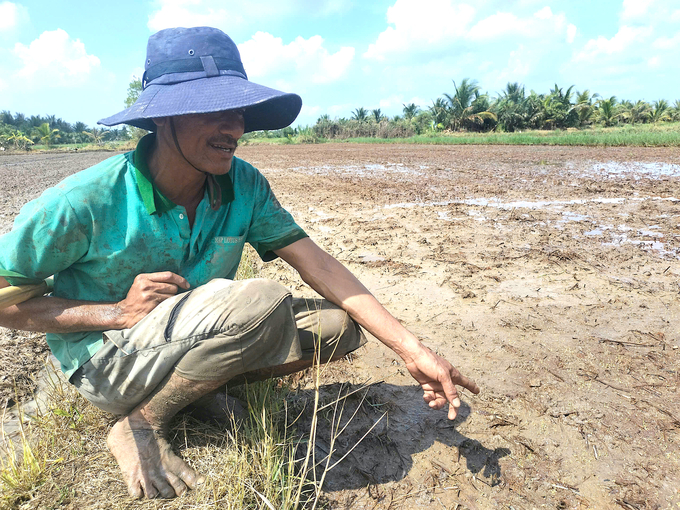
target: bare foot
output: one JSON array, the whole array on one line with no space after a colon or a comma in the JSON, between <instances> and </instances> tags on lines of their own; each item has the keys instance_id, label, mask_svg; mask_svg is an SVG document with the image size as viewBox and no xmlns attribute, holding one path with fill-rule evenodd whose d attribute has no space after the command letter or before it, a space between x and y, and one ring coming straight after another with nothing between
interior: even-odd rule
<instances>
[{"instance_id":1,"label":"bare foot","mask_svg":"<svg viewBox=\"0 0 680 510\"><path fill-rule=\"evenodd\" d=\"M158 497L171 498L183 494L188 488L193 489L204 482L205 477L197 475L195 471L179 457L173 453L169 444L160 431L152 429L145 421L140 411L134 411L130 416L122 418L114 425L107 439L108 446L120 467L130 495L136 498L154 498Z\"/></svg>"},{"instance_id":2,"label":"bare foot","mask_svg":"<svg viewBox=\"0 0 680 510\"><path fill-rule=\"evenodd\" d=\"M224 391L210 393L186 407L186 411L193 417L198 420L205 422L216 422L220 425L230 426L234 424L237 426L246 418L248 414L243 404L236 398L226 394Z\"/></svg>"}]
</instances>

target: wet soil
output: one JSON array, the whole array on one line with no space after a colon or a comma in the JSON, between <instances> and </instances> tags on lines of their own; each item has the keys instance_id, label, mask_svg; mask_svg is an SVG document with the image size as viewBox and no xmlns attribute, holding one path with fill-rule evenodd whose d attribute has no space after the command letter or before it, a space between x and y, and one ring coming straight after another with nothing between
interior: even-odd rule
<instances>
[{"instance_id":1,"label":"wet soil","mask_svg":"<svg viewBox=\"0 0 680 510\"><path fill-rule=\"evenodd\" d=\"M428 409L399 359L375 340L327 377L326 395L350 391L366 381L370 386L349 398L342 425L357 407L359 411L335 445L335 460L345 455L381 416L386 415L327 477L328 505L335 508L670 508L680 501L680 374L680 282L680 153L672 148L467 147L331 144L315 146L244 146L238 154L264 171L278 197L315 241L348 266L405 325L482 387L481 395L464 394L461 416L451 425L443 412ZM0 232L7 232L21 204L67 175L111 154L5 156L0 158ZM15 378L19 358L41 358L41 336L5 331L0 334L2 399L9 399L6 381ZM261 266L262 275L282 280L298 294L311 295L298 276L278 261ZM320 453L330 448L328 414L321 420Z\"/></svg>"}]
</instances>

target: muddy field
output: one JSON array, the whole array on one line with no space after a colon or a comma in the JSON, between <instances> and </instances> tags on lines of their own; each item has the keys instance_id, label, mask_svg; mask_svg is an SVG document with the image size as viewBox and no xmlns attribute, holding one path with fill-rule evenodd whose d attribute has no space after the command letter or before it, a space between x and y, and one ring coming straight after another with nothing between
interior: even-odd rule
<instances>
[{"instance_id":1,"label":"muddy field","mask_svg":"<svg viewBox=\"0 0 680 510\"><path fill-rule=\"evenodd\" d=\"M675 149L615 148L383 146L336 144L315 146L245 146L237 153L264 171L278 197L316 242L347 265L395 315L432 347L480 385L481 395L464 394L461 416L451 425L443 412L429 411L398 358L374 340L327 382L372 383L366 405L338 443L342 453L387 410L387 416L330 476L326 487L332 508L673 508L680 503L680 332L680 153ZM111 154L92 153L71 155L51 154L0 157L0 233L7 232L21 205L71 172L87 167ZM5 330L1 336L0 396L7 402L12 379L17 379L21 399L31 385L20 381L39 366L44 355L40 335L26 336ZM299 295L311 293L280 261L262 266L262 275L282 280ZM17 362L17 351L28 354Z\"/></svg>"}]
</instances>

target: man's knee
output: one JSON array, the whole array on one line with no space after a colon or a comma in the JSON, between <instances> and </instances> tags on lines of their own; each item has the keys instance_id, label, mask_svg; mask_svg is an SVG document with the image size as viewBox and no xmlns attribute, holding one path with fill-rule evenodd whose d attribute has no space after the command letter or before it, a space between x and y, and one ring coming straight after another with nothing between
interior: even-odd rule
<instances>
[{"instance_id":1,"label":"man's knee","mask_svg":"<svg viewBox=\"0 0 680 510\"><path fill-rule=\"evenodd\" d=\"M178 372L187 379L198 380L218 379L239 374L250 370L284 363L292 357L299 359L299 351L296 326L292 312L290 292L283 286L270 280L258 279L234 282L230 285L210 282L211 291L215 291L215 299L225 307L214 330L194 346L177 365Z\"/></svg>"},{"instance_id":2,"label":"man's knee","mask_svg":"<svg viewBox=\"0 0 680 510\"><path fill-rule=\"evenodd\" d=\"M279 283L264 279L234 281L222 279L216 279L196 289L188 297L177 304L169 316L166 337L167 341L199 336L209 337L218 334L225 334L229 336L237 336L256 326L276 308L286 297L290 296L290 291Z\"/></svg>"},{"instance_id":3,"label":"man's knee","mask_svg":"<svg viewBox=\"0 0 680 510\"><path fill-rule=\"evenodd\" d=\"M311 358L317 349L320 349L321 358L324 360L340 358L355 350L366 342L363 332L358 324L342 309L326 301L323 307L314 314L307 317L307 321L311 320L311 326L307 324L305 328L299 331L301 344L306 358Z\"/></svg>"}]
</instances>

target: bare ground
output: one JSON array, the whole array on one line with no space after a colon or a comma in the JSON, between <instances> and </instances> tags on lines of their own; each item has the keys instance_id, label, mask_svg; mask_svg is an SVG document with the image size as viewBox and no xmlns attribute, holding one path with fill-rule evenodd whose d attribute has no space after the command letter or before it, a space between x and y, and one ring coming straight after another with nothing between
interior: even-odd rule
<instances>
[{"instance_id":1,"label":"bare ground","mask_svg":"<svg viewBox=\"0 0 680 510\"><path fill-rule=\"evenodd\" d=\"M397 357L374 340L350 364L332 372L326 392L337 392L337 383L373 381L367 401L338 443L338 459L387 410L387 415L333 472L327 482L329 505L336 508L602 508L670 508L680 501L679 321L680 299L680 153L674 148L461 147L328 144L317 146L245 146L238 154L264 171L279 199L318 243L350 267L381 301L415 333L483 387L480 396L465 394L461 416L452 426L442 413L429 410ZM3 156L0 160L0 232L8 231L20 205L65 176L111 154ZM8 381L16 379L20 397L30 390L30 382L19 384L19 376L41 365L42 337L5 331L0 335L0 398L13 398ZM262 274L282 281L302 295L311 292L282 263L263 265ZM32 365L16 364L19 358L31 360Z\"/></svg>"}]
</instances>

